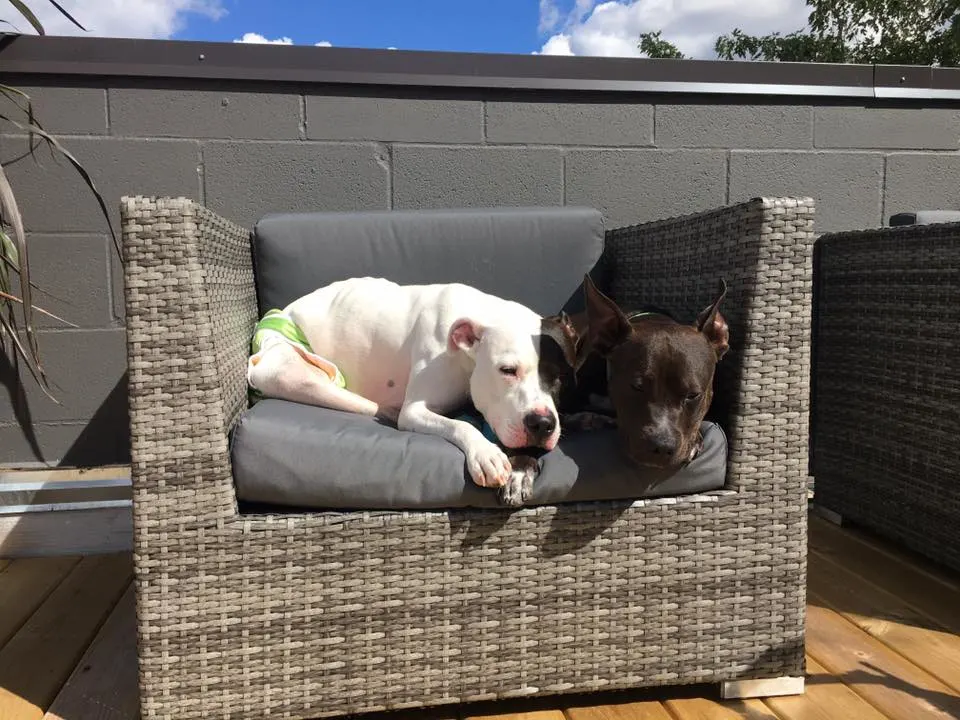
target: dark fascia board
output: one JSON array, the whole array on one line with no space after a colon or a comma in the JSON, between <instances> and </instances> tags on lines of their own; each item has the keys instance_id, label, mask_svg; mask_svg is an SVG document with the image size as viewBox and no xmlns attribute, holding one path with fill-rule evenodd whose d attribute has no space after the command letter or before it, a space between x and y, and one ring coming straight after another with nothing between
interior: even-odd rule
<instances>
[{"instance_id":1,"label":"dark fascia board","mask_svg":"<svg viewBox=\"0 0 960 720\"><path fill-rule=\"evenodd\" d=\"M6 35L0 39L0 72L21 75L186 79L361 85L534 90L585 90L607 92L715 93L756 95L915 98L960 98L960 69L833 64L645 59L463 53L267 45L213 42Z\"/></svg>"},{"instance_id":2,"label":"dark fascia board","mask_svg":"<svg viewBox=\"0 0 960 720\"><path fill-rule=\"evenodd\" d=\"M960 69L952 68L909 66L893 66L877 65L875 75L876 97L882 98L903 99L920 98L940 100L960 100Z\"/></svg>"}]
</instances>

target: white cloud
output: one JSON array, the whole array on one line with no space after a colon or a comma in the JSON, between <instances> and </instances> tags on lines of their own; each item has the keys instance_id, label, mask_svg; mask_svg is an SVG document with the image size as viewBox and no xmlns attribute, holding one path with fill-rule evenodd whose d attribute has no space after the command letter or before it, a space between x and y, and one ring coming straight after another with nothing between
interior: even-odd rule
<instances>
[{"instance_id":1,"label":"white cloud","mask_svg":"<svg viewBox=\"0 0 960 720\"><path fill-rule=\"evenodd\" d=\"M538 32L543 33L554 30L560 22L560 10L555 0L539 0L539 23Z\"/></svg>"},{"instance_id":2,"label":"white cloud","mask_svg":"<svg viewBox=\"0 0 960 720\"><path fill-rule=\"evenodd\" d=\"M571 40L570 35L559 33L548 39L542 48L541 53L547 55L572 55L574 54L571 48Z\"/></svg>"},{"instance_id":3,"label":"white cloud","mask_svg":"<svg viewBox=\"0 0 960 720\"><path fill-rule=\"evenodd\" d=\"M241 38L232 40L235 43L263 44L293 45L293 40L288 37L283 37L275 39L268 39L262 34L251 32L246 32Z\"/></svg>"},{"instance_id":4,"label":"white cloud","mask_svg":"<svg viewBox=\"0 0 960 720\"><path fill-rule=\"evenodd\" d=\"M539 0L539 32L542 34L553 30L562 24L565 28L581 21L597 2L597 0L575 0L565 19L562 16L562 12L557 0Z\"/></svg>"},{"instance_id":5,"label":"white cloud","mask_svg":"<svg viewBox=\"0 0 960 720\"><path fill-rule=\"evenodd\" d=\"M809 9L803 0L615 0L595 5L589 0L577 0L564 25L543 43L541 54L640 57L639 38L641 33L663 30L663 38L673 43L688 57L715 58L713 46L718 34L727 33L737 26L749 34L764 34L776 31L791 32L805 27ZM541 28L543 24L543 2L541 2Z\"/></svg>"},{"instance_id":6,"label":"white cloud","mask_svg":"<svg viewBox=\"0 0 960 720\"><path fill-rule=\"evenodd\" d=\"M125 37L162 39L171 37L184 26L189 15L194 13L218 20L227 13L221 0L95 0L59 0L60 4L89 32L85 33L60 14L50 2L33 3L33 10L49 35L88 35L104 37ZM11 8L2 15L24 32L33 32L31 26Z\"/></svg>"},{"instance_id":7,"label":"white cloud","mask_svg":"<svg viewBox=\"0 0 960 720\"><path fill-rule=\"evenodd\" d=\"M294 41L289 37L284 36L276 39L270 39L259 33L247 32L241 38L232 40L235 43L261 44L289 45L293 45ZM321 41L314 44L317 47L332 47L332 43L328 41Z\"/></svg>"}]
</instances>

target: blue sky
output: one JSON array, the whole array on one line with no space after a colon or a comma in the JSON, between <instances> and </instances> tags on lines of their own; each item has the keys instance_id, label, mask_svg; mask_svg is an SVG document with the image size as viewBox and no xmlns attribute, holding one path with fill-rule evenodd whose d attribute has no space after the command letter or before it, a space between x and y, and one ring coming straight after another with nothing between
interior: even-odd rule
<instances>
[{"instance_id":1,"label":"blue sky","mask_svg":"<svg viewBox=\"0 0 960 720\"><path fill-rule=\"evenodd\" d=\"M802 29L807 17L804 0L548 0L58 0L96 36L217 41L267 41L309 46L322 42L341 47L384 48L499 53L617 56L639 56L638 41L641 32L658 30L690 57L711 58L716 35L737 27L754 34ZM33 0L32 5L50 34L83 34L58 15L47 0ZM24 32L30 29L7 0L0 0L0 20L10 20Z\"/></svg>"},{"instance_id":2,"label":"blue sky","mask_svg":"<svg viewBox=\"0 0 960 720\"><path fill-rule=\"evenodd\" d=\"M196 15L190 17L184 29L174 35L179 39L232 41L251 31L270 39L289 37L294 43L311 45L319 41L327 41L336 46L489 52L529 53L542 45L538 32L538 2L522 0L483 0L479 2L440 0L350 0L346 2L331 0L278 0L252 2L248 0L224 0L223 5L227 13L218 20Z\"/></svg>"}]
</instances>

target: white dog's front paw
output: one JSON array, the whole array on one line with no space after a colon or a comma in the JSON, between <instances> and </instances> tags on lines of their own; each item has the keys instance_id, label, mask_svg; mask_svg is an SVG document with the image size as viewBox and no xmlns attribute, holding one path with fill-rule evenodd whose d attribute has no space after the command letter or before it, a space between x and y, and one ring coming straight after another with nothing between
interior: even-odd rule
<instances>
[{"instance_id":1,"label":"white dog's front paw","mask_svg":"<svg viewBox=\"0 0 960 720\"><path fill-rule=\"evenodd\" d=\"M506 483L512 470L510 462L505 453L498 447L488 441L484 441L469 448L466 453L467 467L469 473L476 485L483 487L501 487Z\"/></svg>"},{"instance_id":2,"label":"white dog's front paw","mask_svg":"<svg viewBox=\"0 0 960 720\"><path fill-rule=\"evenodd\" d=\"M534 458L527 456L516 456L511 459L512 469L507 483L501 488L499 493L502 504L513 507L523 506L533 494L533 484L538 471L538 464Z\"/></svg>"}]
</instances>

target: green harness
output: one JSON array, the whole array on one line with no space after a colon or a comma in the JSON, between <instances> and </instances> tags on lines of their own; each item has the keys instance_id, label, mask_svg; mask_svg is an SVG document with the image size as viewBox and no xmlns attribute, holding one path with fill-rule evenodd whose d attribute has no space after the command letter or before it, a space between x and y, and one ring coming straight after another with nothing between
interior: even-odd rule
<instances>
[{"instance_id":1,"label":"green harness","mask_svg":"<svg viewBox=\"0 0 960 720\"><path fill-rule=\"evenodd\" d=\"M311 360L311 364L326 372L325 364L331 370L335 368L334 364L316 355L304 333L289 315L278 309L270 309L255 327L251 342L252 355L258 354L262 349L264 340L272 334L278 334L291 344L301 349L315 360ZM346 388L346 381L340 370L336 367L334 383L341 388ZM259 391L253 387L249 388L251 399L255 401L263 397Z\"/></svg>"}]
</instances>

